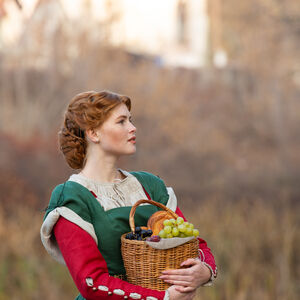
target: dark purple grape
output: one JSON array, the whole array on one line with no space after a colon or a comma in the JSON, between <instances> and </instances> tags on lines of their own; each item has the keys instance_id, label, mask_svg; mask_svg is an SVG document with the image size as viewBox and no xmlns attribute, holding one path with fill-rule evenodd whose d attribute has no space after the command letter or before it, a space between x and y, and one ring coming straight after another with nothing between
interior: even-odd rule
<instances>
[{"instance_id":1,"label":"dark purple grape","mask_svg":"<svg viewBox=\"0 0 300 300\"><path fill-rule=\"evenodd\" d=\"M135 239L135 236L133 232L131 232L127 234L125 238L131 240Z\"/></svg>"},{"instance_id":2,"label":"dark purple grape","mask_svg":"<svg viewBox=\"0 0 300 300\"><path fill-rule=\"evenodd\" d=\"M159 242L161 238L159 237L161 236L156 235L155 236L151 236L150 239L150 241L155 242Z\"/></svg>"},{"instance_id":3,"label":"dark purple grape","mask_svg":"<svg viewBox=\"0 0 300 300\"><path fill-rule=\"evenodd\" d=\"M156 236L147 237L147 239L145 240L152 242L159 242L160 241L160 237L156 235Z\"/></svg>"},{"instance_id":4,"label":"dark purple grape","mask_svg":"<svg viewBox=\"0 0 300 300\"><path fill-rule=\"evenodd\" d=\"M147 237L148 235L147 234L147 230L141 230L141 233L140 233L142 237Z\"/></svg>"},{"instance_id":5,"label":"dark purple grape","mask_svg":"<svg viewBox=\"0 0 300 300\"><path fill-rule=\"evenodd\" d=\"M135 229L135 233L140 233L141 231L141 227L136 227Z\"/></svg>"},{"instance_id":6,"label":"dark purple grape","mask_svg":"<svg viewBox=\"0 0 300 300\"><path fill-rule=\"evenodd\" d=\"M149 236L150 237L153 233L151 229L150 229L148 230L147 231L147 236Z\"/></svg>"}]
</instances>

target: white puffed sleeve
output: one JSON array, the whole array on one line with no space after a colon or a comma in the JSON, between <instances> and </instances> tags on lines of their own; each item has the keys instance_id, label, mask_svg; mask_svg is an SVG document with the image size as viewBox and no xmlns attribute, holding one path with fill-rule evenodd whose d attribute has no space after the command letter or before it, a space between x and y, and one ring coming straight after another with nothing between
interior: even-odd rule
<instances>
[{"instance_id":1,"label":"white puffed sleeve","mask_svg":"<svg viewBox=\"0 0 300 300\"><path fill-rule=\"evenodd\" d=\"M177 207L177 199L173 189L171 187L167 187L167 191L169 195L169 199L166 206L170 209L175 212Z\"/></svg>"}]
</instances>

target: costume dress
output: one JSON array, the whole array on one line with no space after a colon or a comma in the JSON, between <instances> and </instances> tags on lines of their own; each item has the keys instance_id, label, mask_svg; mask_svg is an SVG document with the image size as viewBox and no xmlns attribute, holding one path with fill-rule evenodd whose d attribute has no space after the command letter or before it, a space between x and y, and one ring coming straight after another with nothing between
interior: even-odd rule
<instances>
[{"instance_id":1,"label":"costume dress","mask_svg":"<svg viewBox=\"0 0 300 300\"><path fill-rule=\"evenodd\" d=\"M124 233L130 231L129 222L129 214L132 206L137 200L124 198L115 184L112 186L115 192L119 197L115 199L105 199L105 195L93 190L90 185L76 179L76 174L74 180L71 175L69 180L55 188L52 194L48 208L46 212L41 230L42 241L47 251L58 261L67 265L75 283L81 294L75 299L79 300L88 299L144 299L151 300L168 298L168 294L164 291L157 291L130 284L124 280L126 274L121 255L120 246L120 236ZM161 203L174 210L180 216L180 211L177 207L176 197L165 185L161 179L147 172L129 172L122 171L126 177L121 187L126 188L132 183L130 194L138 198L148 198ZM216 266L212 255L204 240L199 239L199 257L211 270L212 278L216 277ZM140 205L137 209L135 215L135 226L142 226L146 224L148 219L152 214L160 209L151 205ZM110 207L112 202L114 207Z\"/></svg>"}]
</instances>

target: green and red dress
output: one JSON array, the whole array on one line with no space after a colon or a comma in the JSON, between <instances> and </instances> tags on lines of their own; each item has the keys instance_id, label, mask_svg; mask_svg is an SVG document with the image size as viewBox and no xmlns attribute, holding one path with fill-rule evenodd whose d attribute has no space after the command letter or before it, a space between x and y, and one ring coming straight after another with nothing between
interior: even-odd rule
<instances>
[{"instance_id":1,"label":"green and red dress","mask_svg":"<svg viewBox=\"0 0 300 300\"><path fill-rule=\"evenodd\" d=\"M101 205L95 192L74 181L68 181L57 186L53 191L48 208L45 214L44 221L41 228L41 237L46 250L60 263L66 264L80 293L76 300L91 299L135 299L167 299L167 293L133 285L119 278L125 278L125 270L122 259L120 247L120 236L124 233L130 231L129 222L129 214L132 206L121 206L106 210ZM161 179L147 172L131 172L141 185L148 198L166 205L168 204L169 196L166 186ZM144 226L151 215L160 208L150 205L142 205L137 208L135 215L135 226ZM205 241L199 239L199 256L211 269L212 277L216 277L216 268L214 259ZM176 213L182 215L177 207Z\"/></svg>"}]
</instances>

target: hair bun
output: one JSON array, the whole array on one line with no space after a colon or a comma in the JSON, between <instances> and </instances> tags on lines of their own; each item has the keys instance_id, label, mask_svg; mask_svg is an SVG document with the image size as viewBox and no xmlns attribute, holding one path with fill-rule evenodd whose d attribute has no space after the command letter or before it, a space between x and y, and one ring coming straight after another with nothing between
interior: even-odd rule
<instances>
[{"instance_id":1,"label":"hair bun","mask_svg":"<svg viewBox=\"0 0 300 300\"><path fill-rule=\"evenodd\" d=\"M81 169L83 166L85 157L86 147L86 142L84 138L78 137L73 134L69 130L64 127L59 133L59 138L60 148L63 153L68 164L72 169Z\"/></svg>"}]
</instances>

